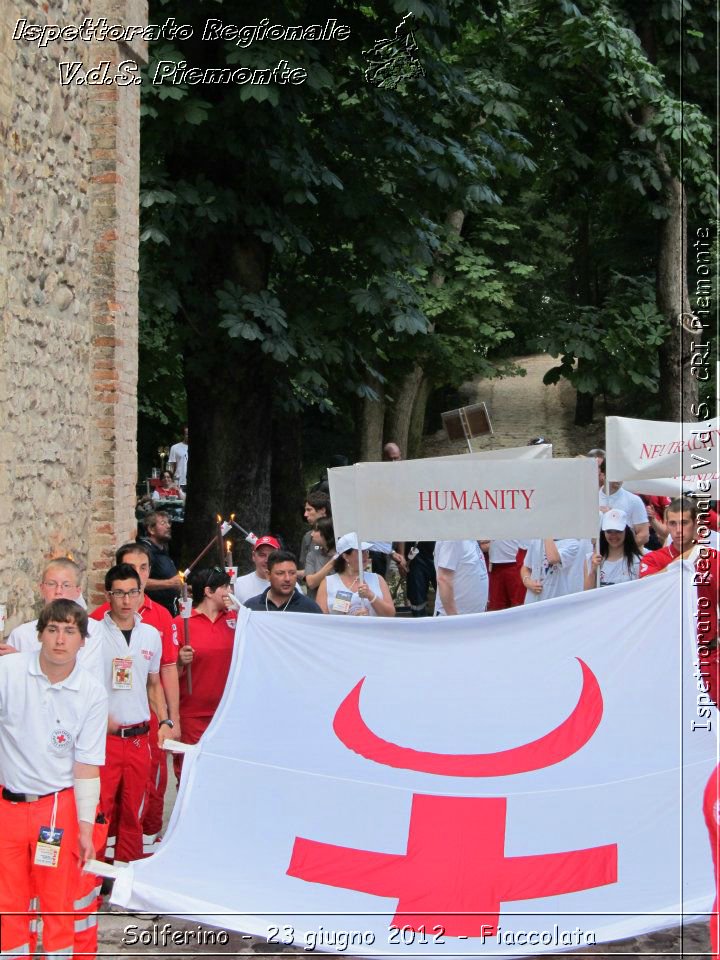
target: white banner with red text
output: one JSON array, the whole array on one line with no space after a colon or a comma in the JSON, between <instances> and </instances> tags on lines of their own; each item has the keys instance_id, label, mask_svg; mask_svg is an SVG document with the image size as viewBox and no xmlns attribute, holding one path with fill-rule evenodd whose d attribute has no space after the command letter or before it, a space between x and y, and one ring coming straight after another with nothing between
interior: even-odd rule
<instances>
[{"instance_id":1,"label":"white banner with red text","mask_svg":"<svg viewBox=\"0 0 720 960\"><path fill-rule=\"evenodd\" d=\"M127 867L116 882L112 902L129 910L165 914L266 938L271 948L394 957L483 956L520 957L588 946L677 924L711 909L714 887L710 849L702 815L702 792L716 761L715 713L696 677L692 573L677 564L663 575L496 613L413 621L248 612L239 617L234 664L220 709L193 755L187 755L178 799L166 836L154 856Z\"/></svg>"},{"instance_id":2,"label":"white banner with red text","mask_svg":"<svg viewBox=\"0 0 720 960\"><path fill-rule=\"evenodd\" d=\"M678 486L686 482L699 493L708 494L710 489L699 484L705 479L717 488L718 454L720 428L718 419L695 423L685 423L643 420L609 416L606 420L606 468L608 481L635 481L633 491L653 495L657 490L644 489L640 491L637 482L658 479L669 482L668 478L673 478ZM681 495L677 493L661 495Z\"/></svg>"},{"instance_id":3,"label":"white banner with red text","mask_svg":"<svg viewBox=\"0 0 720 960\"><path fill-rule=\"evenodd\" d=\"M355 491L355 466L328 469L328 476L331 501L333 508L334 529L336 538L344 533L357 532L357 518L354 512L356 496ZM532 460L552 458L553 449L551 444L539 444L537 445L489 450L465 454L398 462L411 463L461 462L468 459L477 460ZM341 505L342 530L339 525L337 515L334 508L336 503Z\"/></svg>"},{"instance_id":4,"label":"white banner with red text","mask_svg":"<svg viewBox=\"0 0 720 960\"><path fill-rule=\"evenodd\" d=\"M597 534L598 518L597 468L594 459L540 459L531 460L479 459L468 456L382 463L360 463L345 469L339 484L334 481L335 470L328 470L335 536L354 531L366 540L447 540L473 538L515 538L523 540L542 537L593 537Z\"/></svg>"}]
</instances>

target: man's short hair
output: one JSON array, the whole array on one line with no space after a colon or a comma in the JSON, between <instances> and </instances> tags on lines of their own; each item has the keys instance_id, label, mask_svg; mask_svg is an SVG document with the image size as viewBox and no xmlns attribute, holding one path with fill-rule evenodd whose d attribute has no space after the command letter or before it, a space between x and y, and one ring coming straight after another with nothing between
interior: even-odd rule
<instances>
[{"instance_id":1,"label":"man's short hair","mask_svg":"<svg viewBox=\"0 0 720 960\"><path fill-rule=\"evenodd\" d=\"M197 606L205 597L205 587L209 588L213 592L222 586L226 586L230 584L231 578L223 568L217 567L211 568L195 569L189 574L188 583L192 593L193 605Z\"/></svg>"},{"instance_id":2,"label":"man's short hair","mask_svg":"<svg viewBox=\"0 0 720 960\"><path fill-rule=\"evenodd\" d=\"M602 459L603 463L607 452L601 448L593 448L588 451L586 456L598 459Z\"/></svg>"},{"instance_id":3,"label":"man's short hair","mask_svg":"<svg viewBox=\"0 0 720 960\"><path fill-rule=\"evenodd\" d=\"M331 503L329 495L322 491L319 490L308 493L305 502L317 511L325 509L327 515L331 516Z\"/></svg>"},{"instance_id":4,"label":"man's short hair","mask_svg":"<svg viewBox=\"0 0 720 960\"><path fill-rule=\"evenodd\" d=\"M88 636L88 616L86 611L74 601L65 599L56 599L47 604L42 610L37 622L37 631L39 636L51 622L61 623L74 622L84 639Z\"/></svg>"},{"instance_id":5,"label":"man's short hair","mask_svg":"<svg viewBox=\"0 0 720 960\"><path fill-rule=\"evenodd\" d=\"M269 555L267 561L267 566L269 573L274 566L281 563L290 562L294 563L297 567L297 558L291 551L283 550L276 550Z\"/></svg>"},{"instance_id":6,"label":"man's short hair","mask_svg":"<svg viewBox=\"0 0 720 960\"><path fill-rule=\"evenodd\" d=\"M124 563L120 563L110 568L106 574L104 580L105 590L109 593L112 589L113 582L131 579L135 581L140 588L141 584L140 578L135 568L128 564Z\"/></svg>"},{"instance_id":7,"label":"man's short hair","mask_svg":"<svg viewBox=\"0 0 720 960\"><path fill-rule=\"evenodd\" d=\"M80 566L73 560L68 557L63 555L52 559L47 562L43 570L43 579L47 571L52 567L60 568L74 573L77 583L79 584L81 573Z\"/></svg>"},{"instance_id":8,"label":"man's short hair","mask_svg":"<svg viewBox=\"0 0 720 960\"><path fill-rule=\"evenodd\" d=\"M666 517L669 512L678 513L689 512L693 521L697 520L698 511L696 503L688 497L677 497L670 502L666 508L665 513Z\"/></svg>"},{"instance_id":9,"label":"man's short hair","mask_svg":"<svg viewBox=\"0 0 720 960\"><path fill-rule=\"evenodd\" d=\"M159 518L163 517L169 520L170 516L165 510L156 510L147 514L144 521L146 529L150 532L156 526Z\"/></svg>"},{"instance_id":10,"label":"man's short hair","mask_svg":"<svg viewBox=\"0 0 720 960\"><path fill-rule=\"evenodd\" d=\"M127 555L133 553L142 553L150 562L152 558L150 550L144 543L133 541L121 545L117 550L115 556L116 565L123 564Z\"/></svg>"}]
</instances>

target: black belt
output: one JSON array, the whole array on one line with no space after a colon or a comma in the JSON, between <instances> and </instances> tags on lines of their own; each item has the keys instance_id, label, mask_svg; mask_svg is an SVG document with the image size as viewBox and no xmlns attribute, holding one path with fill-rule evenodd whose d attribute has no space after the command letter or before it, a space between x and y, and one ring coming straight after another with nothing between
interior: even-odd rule
<instances>
[{"instance_id":1,"label":"black belt","mask_svg":"<svg viewBox=\"0 0 720 960\"><path fill-rule=\"evenodd\" d=\"M2 799L14 803L24 803L35 802L70 788L60 788L62 789L41 795L19 793L15 793L4 787L2 789Z\"/></svg>"},{"instance_id":2,"label":"black belt","mask_svg":"<svg viewBox=\"0 0 720 960\"><path fill-rule=\"evenodd\" d=\"M121 728L114 731L110 731L112 735L118 736L122 738L131 738L146 734L149 732L149 722L143 722L143 723L132 726Z\"/></svg>"}]
</instances>

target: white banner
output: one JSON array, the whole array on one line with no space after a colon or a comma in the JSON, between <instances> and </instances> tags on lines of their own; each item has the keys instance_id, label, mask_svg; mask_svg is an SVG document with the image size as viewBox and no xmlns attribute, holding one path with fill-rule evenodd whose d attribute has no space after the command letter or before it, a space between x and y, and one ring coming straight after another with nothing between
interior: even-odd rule
<instances>
[{"instance_id":1,"label":"white banner","mask_svg":"<svg viewBox=\"0 0 720 960\"><path fill-rule=\"evenodd\" d=\"M718 473L718 437L720 432L718 419L697 423L683 423L609 417L606 420L606 457L607 479L611 481L632 481L686 477L696 480L699 474ZM642 493L652 493L648 489Z\"/></svg>"},{"instance_id":2,"label":"white banner","mask_svg":"<svg viewBox=\"0 0 720 960\"><path fill-rule=\"evenodd\" d=\"M720 475L716 469L714 473L699 473L694 476L639 480L624 483L623 487L631 492L638 494L664 496L675 498L687 493L695 493L715 499L719 497L720 483Z\"/></svg>"},{"instance_id":3,"label":"white banner","mask_svg":"<svg viewBox=\"0 0 720 960\"><path fill-rule=\"evenodd\" d=\"M365 540L442 540L484 538L593 537L597 534L598 518L597 467L592 459L479 460L468 456L383 463L361 463L344 470L339 483L333 479L334 469L328 472L336 537L355 530Z\"/></svg>"},{"instance_id":4,"label":"white banner","mask_svg":"<svg viewBox=\"0 0 720 960\"><path fill-rule=\"evenodd\" d=\"M497 613L438 619L398 620L246 612L239 619L235 661L219 712L193 755L186 756L180 793L168 831L156 855L127 867L115 884L112 902L134 912L168 914L266 938L299 951L331 950L355 957L526 956L639 935L709 910L715 895L710 850L702 815L702 792L715 762L715 713L693 678L692 570L686 571L682 592L679 563L664 575Z\"/></svg>"},{"instance_id":5,"label":"white banner","mask_svg":"<svg viewBox=\"0 0 720 960\"><path fill-rule=\"evenodd\" d=\"M355 514L355 466L328 469L328 476L331 501L333 508L334 529L336 538L350 532L357 532L357 518ZM552 458L552 444L537 445L499 449L456 455L399 462L411 463L460 462L469 458L476 460L531 460ZM342 529L339 527L335 503L341 504L342 518ZM397 461L387 466L396 466Z\"/></svg>"}]
</instances>

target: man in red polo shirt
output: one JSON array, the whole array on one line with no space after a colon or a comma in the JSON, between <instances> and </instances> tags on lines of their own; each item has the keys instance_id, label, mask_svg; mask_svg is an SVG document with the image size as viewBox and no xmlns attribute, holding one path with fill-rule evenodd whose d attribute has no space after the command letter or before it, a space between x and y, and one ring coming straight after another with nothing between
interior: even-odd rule
<instances>
[{"instance_id":1,"label":"man in red polo shirt","mask_svg":"<svg viewBox=\"0 0 720 960\"><path fill-rule=\"evenodd\" d=\"M660 573L676 560L693 558L695 566L694 582L697 587L698 603L696 614L700 672L712 700L717 706L720 693L720 661L718 657L718 626L717 613L719 576L718 553L713 549L698 543L697 522L697 507L691 499L681 497L673 500L666 508L664 520L673 542L657 550L646 554L641 559L639 577Z\"/></svg>"},{"instance_id":2,"label":"man in red polo shirt","mask_svg":"<svg viewBox=\"0 0 720 960\"><path fill-rule=\"evenodd\" d=\"M189 578L193 601L191 616L183 623L183 616L175 617L172 626L179 647L180 691L180 714L183 730L183 743L196 744L209 725L222 697L231 665L237 613L227 609L229 602L230 578L222 569L214 568L193 571ZM173 755L175 773L179 781L182 764L182 755ZM192 692L190 693L187 676L187 666L191 663ZM186 623L190 642L185 644L185 631Z\"/></svg>"},{"instance_id":3,"label":"man in red polo shirt","mask_svg":"<svg viewBox=\"0 0 720 960\"><path fill-rule=\"evenodd\" d=\"M150 574L151 557L149 549L141 542L129 542L117 549L115 557L116 564L126 563L135 569L140 578L142 591L140 605L137 612L142 622L157 628L162 640L160 677L165 695L168 717L176 739L181 739L179 711L179 687L177 667L178 648L174 642L172 628L172 616L166 608L146 595L144 589ZM158 722L156 714L151 711L149 737L151 757L150 776L142 822L144 847L149 847L156 839L162 829L164 801L168 776L167 753L158 747ZM105 614L110 608L109 603L104 603L89 614L92 619L102 621Z\"/></svg>"}]
</instances>

